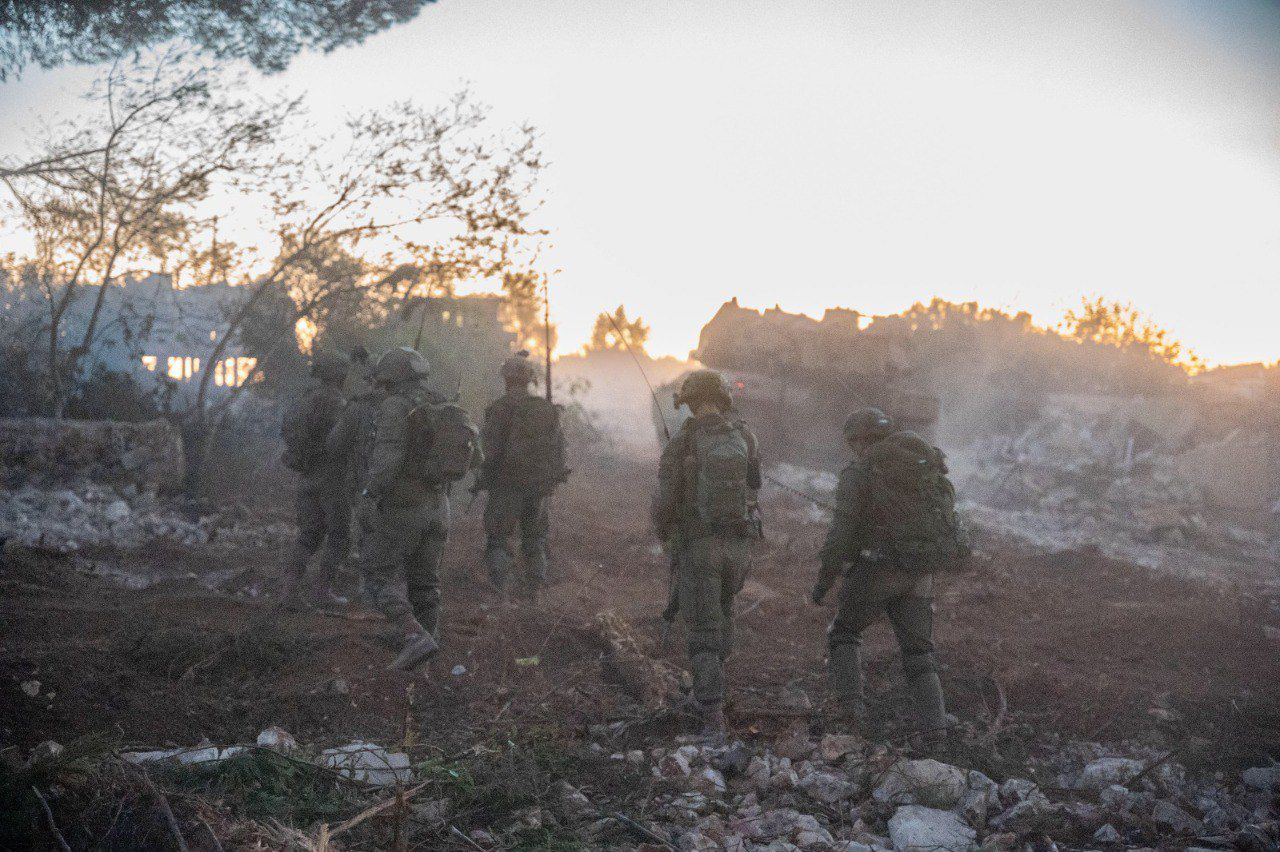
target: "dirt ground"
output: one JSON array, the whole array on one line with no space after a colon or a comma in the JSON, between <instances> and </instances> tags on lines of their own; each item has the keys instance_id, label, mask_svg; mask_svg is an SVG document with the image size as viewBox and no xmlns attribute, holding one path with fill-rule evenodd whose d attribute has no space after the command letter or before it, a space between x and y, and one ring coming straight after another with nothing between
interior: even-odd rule
<instances>
[{"instance_id":1,"label":"dirt ground","mask_svg":"<svg viewBox=\"0 0 1280 852\"><path fill-rule=\"evenodd\" d=\"M580 740L591 726L635 715L637 706L603 674L596 613L611 609L631 623L655 653L682 667L682 628L658 647L668 572L646 524L653 472L645 463L602 455L583 465L552 506L554 583L536 604L498 601L482 578L480 507L455 506L455 529L446 558L444 650L427 668L411 676L382 670L394 652L383 621L368 610L280 615L266 592L286 550L237 554L163 549L95 557L127 573L165 578L135 591L92 575L65 559L34 558L4 565L0 587L0 743L27 749L48 738L64 743L83 734L104 733L121 747L251 742L265 726L280 725L302 742L333 746L356 739L395 743L412 726L419 741L444 754L465 749L496 731L538 730L561 742ZM938 636L950 708L970 729L989 733L999 747L987 770L1069 736L1104 742L1134 741L1175 751L1192 771L1228 771L1280 757L1280 644L1266 630L1280 627L1274 605L1251 583L1213 586L1161 576L1087 552L1034 554L1007 542L988 541L974 573L945 579L937 601ZM770 737L797 723L822 728L824 630L832 609L808 604L822 530L792 495L766 494L767 535L739 603L738 647L728 666L730 725L744 737ZM903 706L896 653L887 625L875 628L868 649L871 688L889 719ZM675 718L648 729L648 736L668 736L694 723ZM41 684L34 698L19 687L33 679ZM226 576L210 591L201 579Z\"/></svg>"}]
</instances>

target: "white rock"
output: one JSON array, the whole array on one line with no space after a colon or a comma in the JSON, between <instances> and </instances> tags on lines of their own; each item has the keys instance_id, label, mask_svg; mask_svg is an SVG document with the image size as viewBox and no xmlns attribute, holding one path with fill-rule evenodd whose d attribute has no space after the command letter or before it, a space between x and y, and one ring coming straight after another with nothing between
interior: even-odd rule
<instances>
[{"instance_id":1,"label":"white rock","mask_svg":"<svg viewBox=\"0 0 1280 852\"><path fill-rule=\"evenodd\" d=\"M1241 774L1242 782L1249 788L1265 792L1280 788L1280 764L1269 767L1255 767L1244 770Z\"/></svg>"},{"instance_id":2,"label":"white rock","mask_svg":"<svg viewBox=\"0 0 1280 852\"><path fill-rule=\"evenodd\" d=\"M586 795L566 781L562 780L553 785L552 790L557 807L564 817L571 820L583 820L598 816L597 812Z\"/></svg>"},{"instance_id":3,"label":"white rock","mask_svg":"<svg viewBox=\"0 0 1280 852\"><path fill-rule=\"evenodd\" d=\"M32 698L39 696L42 684L39 680L32 679L22 682L20 686L23 693Z\"/></svg>"},{"instance_id":4,"label":"white rock","mask_svg":"<svg viewBox=\"0 0 1280 852\"><path fill-rule=\"evenodd\" d=\"M1027 779L1008 779L998 787L1000 799L1006 803L1011 804L1022 801L1038 789L1035 783Z\"/></svg>"},{"instance_id":5,"label":"white rock","mask_svg":"<svg viewBox=\"0 0 1280 852\"><path fill-rule=\"evenodd\" d=\"M111 524L119 524L129 519L132 513L130 508L126 502L122 500L115 500L108 504L104 509L103 514L107 522Z\"/></svg>"},{"instance_id":6,"label":"white rock","mask_svg":"<svg viewBox=\"0 0 1280 852\"><path fill-rule=\"evenodd\" d=\"M889 822L890 837L897 852L968 852L976 837L976 832L952 812L914 805L905 805L898 808Z\"/></svg>"},{"instance_id":7,"label":"white rock","mask_svg":"<svg viewBox=\"0 0 1280 852\"><path fill-rule=\"evenodd\" d=\"M55 758L64 753L65 749L60 743L52 740L46 740L36 745L32 750L29 756L29 763L34 763L49 760Z\"/></svg>"},{"instance_id":8,"label":"white rock","mask_svg":"<svg viewBox=\"0 0 1280 852\"><path fill-rule=\"evenodd\" d=\"M727 789L727 783L722 773L712 767L703 767L690 775L690 786L701 792L710 795L723 795Z\"/></svg>"},{"instance_id":9,"label":"white rock","mask_svg":"<svg viewBox=\"0 0 1280 852\"><path fill-rule=\"evenodd\" d=\"M831 764L849 754L858 751L862 745L862 741L858 736L830 734L823 737L819 744L819 751L823 759Z\"/></svg>"},{"instance_id":10,"label":"white rock","mask_svg":"<svg viewBox=\"0 0 1280 852\"><path fill-rule=\"evenodd\" d=\"M1096 759L1085 766L1075 784L1078 789L1102 790L1112 785L1127 783L1143 771L1144 765L1139 761L1127 758L1110 757Z\"/></svg>"},{"instance_id":11,"label":"white rock","mask_svg":"<svg viewBox=\"0 0 1280 852\"><path fill-rule=\"evenodd\" d=\"M272 726L260 732L256 740L256 745L261 748L266 748L283 752L296 750L298 746L296 739L287 731L277 726Z\"/></svg>"},{"instance_id":12,"label":"white rock","mask_svg":"<svg viewBox=\"0 0 1280 852\"><path fill-rule=\"evenodd\" d=\"M1152 811L1152 820L1158 824L1173 832L1181 834L1191 834L1199 832L1202 828L1201 823L1180 807L1172 802L1163 799L1156 802Z\"/></svg>"},{"instance_id":13,"label":"white rock","mask_svg":"<svg viewBox=\"0 0 1280 852\"><path fill-rule=\"evenodd\" d=\"M835 804L853 797L857 792L857 787L844 776L835 773L818 770L811 772L800 779L799 788L815 800L828 804Z\"/></svg>"},{"instance_id":14,"label":"white rock","mask_svg":"<svg viewBox=\"0 0 1280 852\"><path fill-rule=\"evenodd\" d=\"M687 776L690 772L689 760L681 753L682 749L667 754L660 760L657 766L658 773L662 776L669 778Z\"/></svg>"},{"instance_id":15,"label":"white rock","mask_svg":"<svg viewBox=\"0 0 1280 852\"><path fill-rule=\"evenodd\" d=\"M1124 841L1119 831L1109 823L1104 825L1095 832L1093 836L1094 841L1103 844L1118 844Z\"/></svg>"},{"instance_id":16,"label":"white rock","mask_svg":"<svg viewBox=\"0 0 1280 852\"><path fill-rule=\"evenodd\" d=\"M320 764L336 770L341 774L354 780L377 786L389 786L399 783L405 783L412 779L411 761L406 753L389 752L378 745L357 741L347 745L325 750L319 757Z\"/></svg>"},{"instance_id":17,"label":"white rock","mask_svg":"<svg viewBox=\"0 0 1280 852\"><path fill-rule=\"evenodd\" d=\"M950 808L955 806L969 789L967 773L957 767L930 759L900 761L891 767L874 790L873 797L876 801L887 804L915 804L935 808Z\"/></svg>"}]
</instances>

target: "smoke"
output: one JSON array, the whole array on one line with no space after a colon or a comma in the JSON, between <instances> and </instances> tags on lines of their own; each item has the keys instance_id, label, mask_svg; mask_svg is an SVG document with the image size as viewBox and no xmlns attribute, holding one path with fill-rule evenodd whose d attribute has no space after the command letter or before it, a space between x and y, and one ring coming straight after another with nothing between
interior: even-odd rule
<instances>
[{"instance_id":1,"label":"smoke","mask_svg":"<svg viewBox=\"0 0 1280 852\"><path fill-rule=\"evenodd\" d=\"M567 387L577 386L577 398L592 420L610 451L635 460L656 461L662 445L652 414L653 400L646 378L655 390L689 369L690 363L672 358L653 359L643 354L636 360L624 351L598 351L587 354L562 357L556 362L557 384ZM659 402L667 406L668 423L674 423L674 412L670 410L670 399L663 400L660 395Z\"/></svg>"}]
</instances>

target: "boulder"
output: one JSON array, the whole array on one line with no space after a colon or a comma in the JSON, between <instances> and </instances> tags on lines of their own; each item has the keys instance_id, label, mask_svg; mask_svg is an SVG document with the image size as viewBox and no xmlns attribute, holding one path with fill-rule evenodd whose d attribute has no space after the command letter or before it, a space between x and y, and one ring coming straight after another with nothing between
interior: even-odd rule
<instances>
[{"instance_id":1,"label":"boulder","mask_svg":"<svg viewBox=\"0 0 1280 852\"><path fill-rule=\"evenodd\" d=\"M1192 834L1200 832L1203 827L1201 823L1185 810L1169 800L1161 799L1154 804L1151 816L1152 820L1166 830L1178 834Z\"/></svg>"},{"instance_id":2,"label":"boulder","mask_svg":"<svg viewBox=\"0 0 1280 852\"><path fill-rule=\"evenodd\" d=\"M389 752L378 745L359 741L347 745L322 751L318 762L353 780L376 786L390 786L409 782L412 778L411 760L407 754L399 752Z\"/></svg>"},{"instance_id":3,"label":"boulder","mask_svg":"<svg viewBox=\"0 0 1280 852\"><path fill-rule=\"evenodd\" d=\"M931 759L899 761L888 770L873 792L873 798L880 803L897 805L912 804L935 808L950 808L955 806L969 789L968 773L960 768Z\"/></svg>"},{"instance_id":4,"label":"boulder","mask_svg":"<svg viewBox=\"0 0 1280 852\"><path fill-rule=\"evenodd\" d=\"M829 763L834 763L849 754L856 752L861 748L862 741L858 736L830 734L823 737L819 744L819 752L823 760Z\"/></svg>"},{"instance_id":5,"label":"boulder","mask_svg":"<svg viewBox=\"0 0 1280 852\"><path fill-rule=\"evenodd\" d=\"M896 852L967 852L976 839L976 832L952 812L916 805L905 805L898 808L889 821L889 834Z\"/></svg>"},{"instance_id":6,"label":"boulder","mask_svg":"<svg viewBox=\"0 0 1280 852\"><path fill-rule=\"evenodd\" d=\"M1075 787L1079 789L1103 790L1113 785L1125 785L1144 770L1144 764L1136 760L1118 757L1108 757L1094 760L1085 766L1076 780Z\"/></svg>"},{"instance_id":7,"label":"boulder","mask_svg":"<svg viewBox=\"0 0 1280 852\"><path fill-rule=\"evenodd\" d=\"M1244 770L1241 774L1241 778L1246 787L1264 792L1280 789L1280 764L1267 767L1255 767Z\"/></svg>"}]
</instances>

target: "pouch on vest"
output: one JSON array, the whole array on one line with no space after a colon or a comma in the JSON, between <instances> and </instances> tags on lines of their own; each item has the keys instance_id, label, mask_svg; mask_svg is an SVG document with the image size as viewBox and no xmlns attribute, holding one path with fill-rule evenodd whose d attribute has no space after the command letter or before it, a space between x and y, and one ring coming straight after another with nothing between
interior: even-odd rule
<instances>
[{"instance_id":1,"label":"pouch on vest","mask_svg":"<svg viewBox=\"0 0 1280 852\"><path fill-rule=\"evenodd\" d=\"M699 521L713 528L728 529L743 533L749 533L753 524L751 516L752 493L748 483L750 463L750 448L744 431L731 421L699 425L693 436L694 484L694 508Z\"/></svg>"},{"instance_id":2,"label":"pouch on vest","mask_svg":"<svg viewBox=\"0 0 1280 852\"><path fill-rule=\"evenodd\" d=\"M901 569L915 573L963 570L970 552L967 532L956 515L954 488L948 477L943 454L912 432L899 432L876 443L867 454L866 501L872 548L886 553Z\"/></svg>"},{"instance_id":3,"label":"pouch on vest","mask_svg":"<svg viewBox=\"0 0 1280 852\"><path fill-rule=\"evenodd\" d=\"M413 476L431 484L446 485L462 479L471 469L479 443L479 432L464 409L452 404L418 406L411 411L408 418L406 464Z\"/></svg>"},{"instance_id":4,"label":"pouch on vest","mask_svg":"<svg viewBox=\"0 0 1280 852\"><path fill-rule=\"evenodd\" d=\"M499 469L500 481L531 491L548 493L564 480L566 473L563 436L560 421L560 408L542 397L530 396L521 400L511 413L507 434Z\"/></svg>"}]
</instances>

